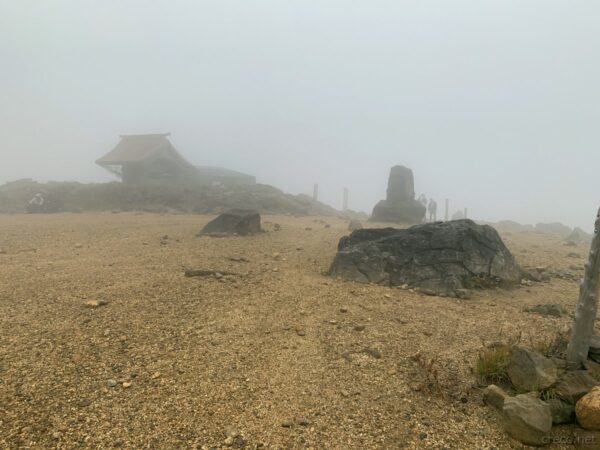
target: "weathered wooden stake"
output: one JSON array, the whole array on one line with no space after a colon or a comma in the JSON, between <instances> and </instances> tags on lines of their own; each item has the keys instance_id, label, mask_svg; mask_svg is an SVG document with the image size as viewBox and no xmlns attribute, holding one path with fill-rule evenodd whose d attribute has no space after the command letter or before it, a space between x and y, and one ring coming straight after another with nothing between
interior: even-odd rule
<instances>
[{"instance_id":1,"label":"weathered wooden stake","mask_svg":"<svg viewBox=\"0 0 600 450\"><path fill-rule=\"evenodd\" d=\"M596 216L595 228L588 261L585 266L585 275L580 288L580 294L575 314L575 319L571 334L571 338L567 350L567 367L571 370L578 370L587 359L594 327L594 323L596 318L598 305L598 294L600 271L600 208Z\"/></svg>"},{"instance_id":2,"label":"weathered wooden stake","mask_svg":"<svg viewBox=\"0 0 600 450\"><path fill-rule=\"evenodd\" d=\"M318 200L319 186L318 184L314 184L313 189L313 198L315 201Z\"/></svg>"},{"instance_id":3,"label":"weathered wooden stake","mask_svg":"<svg viewBox=\"0 0 600 450\"><path fill-rule=\"evenodd\" d=\"M349 191L348 193L348 188L344 187L343 190L343 204L342 211L347 211L348 209L348 197Z\"/></svg>"},{"instance_id":4,"label":"weathered wooden stake","mask_svg":"<svg viewBox=\"0 0 600 450\"><path fill-rule=\"evenodd\" d=\"M447 222L449 218L449 199L446 199L445 202L445 221Z\"/></svg>"}]
</instances>

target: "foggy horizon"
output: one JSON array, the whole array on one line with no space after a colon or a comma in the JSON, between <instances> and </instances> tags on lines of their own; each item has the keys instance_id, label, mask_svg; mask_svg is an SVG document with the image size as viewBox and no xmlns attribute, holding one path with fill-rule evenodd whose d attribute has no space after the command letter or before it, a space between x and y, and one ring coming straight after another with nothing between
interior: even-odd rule
<instances>
[{"instance_id":1,"label":"foggy horizon","mask_svg":"<svg viewBox=\"0 0 600 450\"><path fill-rule=\"evenodd\" d=\"M574 4L560 1L429 2L370 2L366 4L260 1L176 2L57 1L45 2L0 0L0 82L1 184L23 178L58 181L104 182L116 179L93 162L113 148L122 134L170 132L173 145L193 164L224 167L255 175L258 181L292 193L311 194L314 182L320 185L320 200L340 210L343 186L350 190L349 208L371 213L374 204L385 196L390 167L402 164L414 170L416 194L436 198L442 217L445 197L451 200L450 214L467 207L471 218L490 221L513 220L523 223L558 222L591 230L598 202L595 166L599 166L600 74L600 31L596 25L600 4L587 1Z\"/></svg>"}]
</instances>

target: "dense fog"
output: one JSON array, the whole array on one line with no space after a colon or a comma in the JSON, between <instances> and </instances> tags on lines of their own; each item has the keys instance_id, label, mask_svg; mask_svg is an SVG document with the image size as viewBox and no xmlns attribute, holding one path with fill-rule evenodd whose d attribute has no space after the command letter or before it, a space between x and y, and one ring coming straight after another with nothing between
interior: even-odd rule
<instances>
[{"instance_id":1,"label":"dense fog","mask_svg":"<svg viewBox=\"0 0 600 450\"><path fill-rule=\"evenodd\" d=\"M390 166L400 163L414 170L417 195L451 200L451 212L468 207L472 218L491 220L510 219L525 223L558 221L590 230L600 199L597 171L600 166L600 27L600 3L591 0L575 2L549 0L445 1L290 1L270 0L168 1L0 0L0 184L14 179L105 181L115 179L93 162L117 144L121 133L169 133L176 148L194 164L226 167L255 175L257 180L292 193L312 193L312 185L319 182L322 201L341 208L343 186L350 190L350 208L369 212L384 195Z\"/></svg>"}]
</instances>

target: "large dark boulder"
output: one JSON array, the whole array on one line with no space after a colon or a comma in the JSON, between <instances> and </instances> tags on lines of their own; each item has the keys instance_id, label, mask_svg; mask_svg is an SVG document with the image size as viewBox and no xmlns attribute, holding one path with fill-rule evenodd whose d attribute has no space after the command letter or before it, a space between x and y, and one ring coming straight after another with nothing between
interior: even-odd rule
<instances>
[{"instance_id":1,"label":"large dark boulder","mask_svg":"<svg viewBox=\"0 0 600 450\"><path fill-rule=\"evenodd\" d=\"M375 206L370 220L375 222L409 223L407 224L421 223L425 216L426 210L425 206L415 200L414 183L414 177L411 169L401 166L392 167L388 181L387 198L381 201Z\"/></svg>"},{"instance_id":2,"label":"large dark boulder","mask_svg":"<svg viewBox=\"0 0 600 450\"><path fill-rule=\"evenodd\" d=\"M219 236L231 235L235 234L240 235L246 235L255 234L261 232L261 218L259 212L254 210L237 209L233 209L221 214L206 225L200 233L200 235Z\"/></svg>"},{"instance_id":3,"label":"large dark boulder","mask_svg":"<svg viewBox=\"0 0 600 450\"><path fill-rule=\"evenodd\" d=\"M493 286L509 286L519 284L524 274L494 228L486 225L478 225L469 219L464 220L417 225L405 230L390 228L357 230L340 240L337 254L329 271L332 276L354 281L397 286L405 285L422 288L426 292L442 295L455 296L465 289Z\"/></svg>"}]
</instances>

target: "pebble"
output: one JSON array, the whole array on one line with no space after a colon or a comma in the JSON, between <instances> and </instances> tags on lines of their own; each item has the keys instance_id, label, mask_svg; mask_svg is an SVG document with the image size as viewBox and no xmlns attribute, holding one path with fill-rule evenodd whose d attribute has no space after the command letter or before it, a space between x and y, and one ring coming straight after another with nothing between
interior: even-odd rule
<instances>
[{"instance_id":1,"label":"pebble","mask_svg":"<svg viewBox=\"0 0 600 450\"><path fill-rule=\"evenodd\" d=\"M354 330L358 332L364 331L366 327L364 326L366 325L356 325L355 327L354 325Z\"/></svg>"},{"instance_id":2,"label":"pebble","mask_svg":"<svg viewBox=\"0 0 600 450\"><path fill-rule=\"evenodd\" d=\"M367 348L363 351L367 354L371 356L376 359L381 359L382 356L380 351L376 349L371 348Z\"/></svg>"},{"instance_id":3,"label":"pebble","mask_svg":"<svg viewBox=\"0 0 600 450\"><path fill-rule=\"evenodd\" d=\"M117 381L113 379L109 379L107 382L108 387L113 388L117 386Z\"/></svg>"},{"instance_id":4,"label":"pebble","mask_svg":"<svg viewBox=\"0 0 600 450\"><path fill-rule=\"evenodd\" d=\"M123 382L122 385L122 387L126 389L131 387L132 385L132 383L130 382Z\"/></svg>"},{"instance_id":5,"label":"pebble","mask_svg":"<svg viewBox=\"0 0 600 450\"><path fill-rule=\"evenodd\" d=\"M85 306L91 308L95 308L109 304L108 303L108 302L103 300L99 300L91 299L93 300L88 300L85 302Z\"/></svg>"},{"instance_id":6,"label":"pebble","mask_svg":"<svg viewBox=\"0 0 600 450\"><path fill-rule=\"evenodd\" d=\"M306 335L306 331L302 328L300 327L296 327L296 332L298 336L304 336Z\"/></svg>"},{"instance_id":7,"label":"pebble","mask_svg":"<svg viewBox=\"0 0 600 450\"><path fill-rule=\"evenodd\" d=\"M240 435L240 431L235 427L231 426L227 428L225 432L226 437L230 437L233 439L239 436Z\"/></svg>"},{"instance_id":8,"label":"pebble","mask_svg":"<svg viewBox=\"0 0 600 450\"><path fill-rule=\"evenodd\" d=\"M341 307L340 310L341 313L346 313L348 312L348 308L346 307Z\"/></svg>"},{"instance_id":9,"label":"pebble","mask_svg":"<svg viewBox=\"0 0 600 450\"><path fill-rule=\"evenodd\" d=\"M281 423L282 427L287 428L291 428L293 425L293 421L289 420L287 420Z\"/></svg>"},{"instance_id":10,"label":"pebble","mask_svg":"<svg viewBox=\"0 0 600 450\"><path fill-rule=\"evenodd\" d=\"M310 421L306 418L303 417L299 418L298 417L297 423L301 426L306 426L310 425Z\"/></svg>"}]
</instances>

